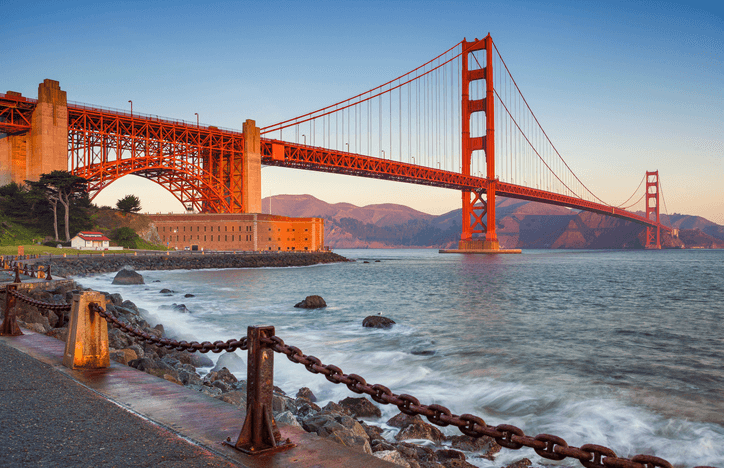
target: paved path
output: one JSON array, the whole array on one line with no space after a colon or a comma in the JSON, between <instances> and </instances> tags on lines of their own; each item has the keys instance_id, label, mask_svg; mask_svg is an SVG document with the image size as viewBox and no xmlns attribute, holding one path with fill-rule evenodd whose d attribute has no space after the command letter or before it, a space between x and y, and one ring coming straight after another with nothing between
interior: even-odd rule
<instances>
[{"instance_id":1,"label":"paved path","mask_svg":"<svg viewBox=\"0 0 750 468\"><path fill-rule=\"evenodd\" d=\"M0 466L7 467L233 467L240 466L203 448L186 441L167 429L162 428L127 410L116 405L52 367L0 342Z\"/></svg>"},{"instance_id":2,"label":"paved path","mask_svg":"<svg viewBox=\"0 0 750 468\"><path fill-rule=\"evenodd\" d=\"M244 421L244 411L220 400L115 362L105 370L72 370L61 366L64 342L24 330L25 335L17 337L0 337L0 467L221 467L292 468L356 467L391 468L395 465L291 427L280 427L283 438L289 438L297 447L272 454L249 456L220 444L229 437L235 441Z\"/></svg>"}]
</instances>

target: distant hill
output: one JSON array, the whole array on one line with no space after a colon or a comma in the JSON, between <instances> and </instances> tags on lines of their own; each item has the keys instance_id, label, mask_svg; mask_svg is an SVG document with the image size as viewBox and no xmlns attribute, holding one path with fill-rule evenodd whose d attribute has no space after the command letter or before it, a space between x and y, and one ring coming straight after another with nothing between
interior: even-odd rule
<instances>
[{"instance_id":1,"label":"distant hill","mask_svg":"<svg viewBox=\"0 0 750 468\"><path fill-rule=\"evenodd\" d=\"M399 204L379 204L360 207L347 203L328 204L310 195L278 195L261 200L263 212L289 216L325 218L326 228L326 244L334 248L455 248L460 237L461 209L435 216ZM588 212L534 202L498 197L496 203L496 227L500 246L506 248L560 248L603 249L642 248L645 243L645 227L636 223ZM723 248L723 227L698 216L676 214L662 217L662 222L680 229L679 239L666 235L662 236L662 246L669 248Z\"/></svg>"}]
</instances>

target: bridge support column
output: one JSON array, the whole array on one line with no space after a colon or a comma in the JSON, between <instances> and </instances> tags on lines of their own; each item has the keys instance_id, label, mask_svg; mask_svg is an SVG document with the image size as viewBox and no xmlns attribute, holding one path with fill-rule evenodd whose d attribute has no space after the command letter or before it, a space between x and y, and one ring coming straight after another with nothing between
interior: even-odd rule
<instances>
[{"instance_id":1,"label":"bridge support column","mask_svg":"<svg viewBox=\"0 0 750 468\"><path fill-rule=\"evenodd\" d=\"M479 187L462 192L462 231L459 250L498 250L495 217L495 182L494 164L495 158L494 97L492 59L493 55L492 39L488 34L484 39L471 42L463 41L462 46L462 174L471 176L471 156L474 151L483 150L485 154L487 183L485 187ZM471 115L476 112L484 112L486 133L482 136L472 136L470 124ZM480 99L470 99L470 82L484 79L485 96ZM486 55L486 64L484 68L470 69L470 54L483 50Z\"/></svg>"},{"instance_id":2,"label":"bridge support column","mask_svg":"<svg viewBox=\"0 0 750 468\"><path fill-rule=\"evenodd\" d=\"M255 121L248 119L243 124L244 146L244 158L242 183L243 185L243 196L244 212L249 213L261 213L261 160L260 129L255 125Z\"/></svg>"},{"instance_id":3,"label":"bridge support column","mask_svg":"<svg viewBox=\"0 0 750 468\"><path fill-rule=\"evenodd\" d=\"M656 222L656 226L648 226L646 232L646 238L645 249L661 249L659 224L660 224L659 186L658 171L650 172L646 172L646 218Z\"/></svg>"},{"instance_id":4,"label":"bridge support column","mask_svg":"<svg viewBox=\"0 0 750 468\"><path fill-rule=\"evenodd\" d=\"M0 167L4 168L0 171L0 186L12 182L23 184L25 180L38 180L41 174L57 170L67 170L68 128L67 94L60 89L59 82L46 78L38 87L38 99L32 114L30 131L25 134L10 135L0 139ZM10 91L8 95L20 95Z\"/></svg>"}]
</instances>

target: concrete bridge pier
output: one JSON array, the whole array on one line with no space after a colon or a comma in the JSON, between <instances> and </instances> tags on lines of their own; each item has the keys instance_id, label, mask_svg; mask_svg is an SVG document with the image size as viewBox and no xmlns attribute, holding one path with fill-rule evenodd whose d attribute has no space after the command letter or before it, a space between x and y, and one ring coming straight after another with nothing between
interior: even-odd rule
<instances>
[{"instance_id":1,"label":"concrete bridge pier","mask_svg":"<svg viewBox=\"0 0 750 468\"><path fill-rule=\"evenodd\" d=\"M32 115L30 132L13 135L0 135L0 186L13 182L23 184L25 180L38 180L41 174L59 170L67 170L68 130L67 93L61 90L58 81L47 79L38 86L38 101Z\"/></svg>"},{"instance_id":2,"label":"concrete bridge pier","mask_svg":"<svg viewBox=\"0 0 750 468\"><path fill-rule=\"evenodd\" d=\"M244 205L244 213L261 213L261 143L260 130L256 125L254 120L248 119L242 125L244 140L244 172L242 177Z\"/></svg>"}]
</instances>

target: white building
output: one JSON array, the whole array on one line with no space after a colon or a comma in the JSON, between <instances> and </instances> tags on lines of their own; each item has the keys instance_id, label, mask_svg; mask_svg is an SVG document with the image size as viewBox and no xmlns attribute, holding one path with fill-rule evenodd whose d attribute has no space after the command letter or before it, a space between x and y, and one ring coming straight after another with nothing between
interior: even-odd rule
<instances>
[{"instance_id":1,"label":"white building","mask_svg":"<svg viewBox=\"0 0 750 468\"><path fill-rule=\"evenodd\" d=\"M109 250L109 239L100 232L88 232L84 231L79 233L71 239L71 248L90 250Z\"/></svg>"}]
</instances>

